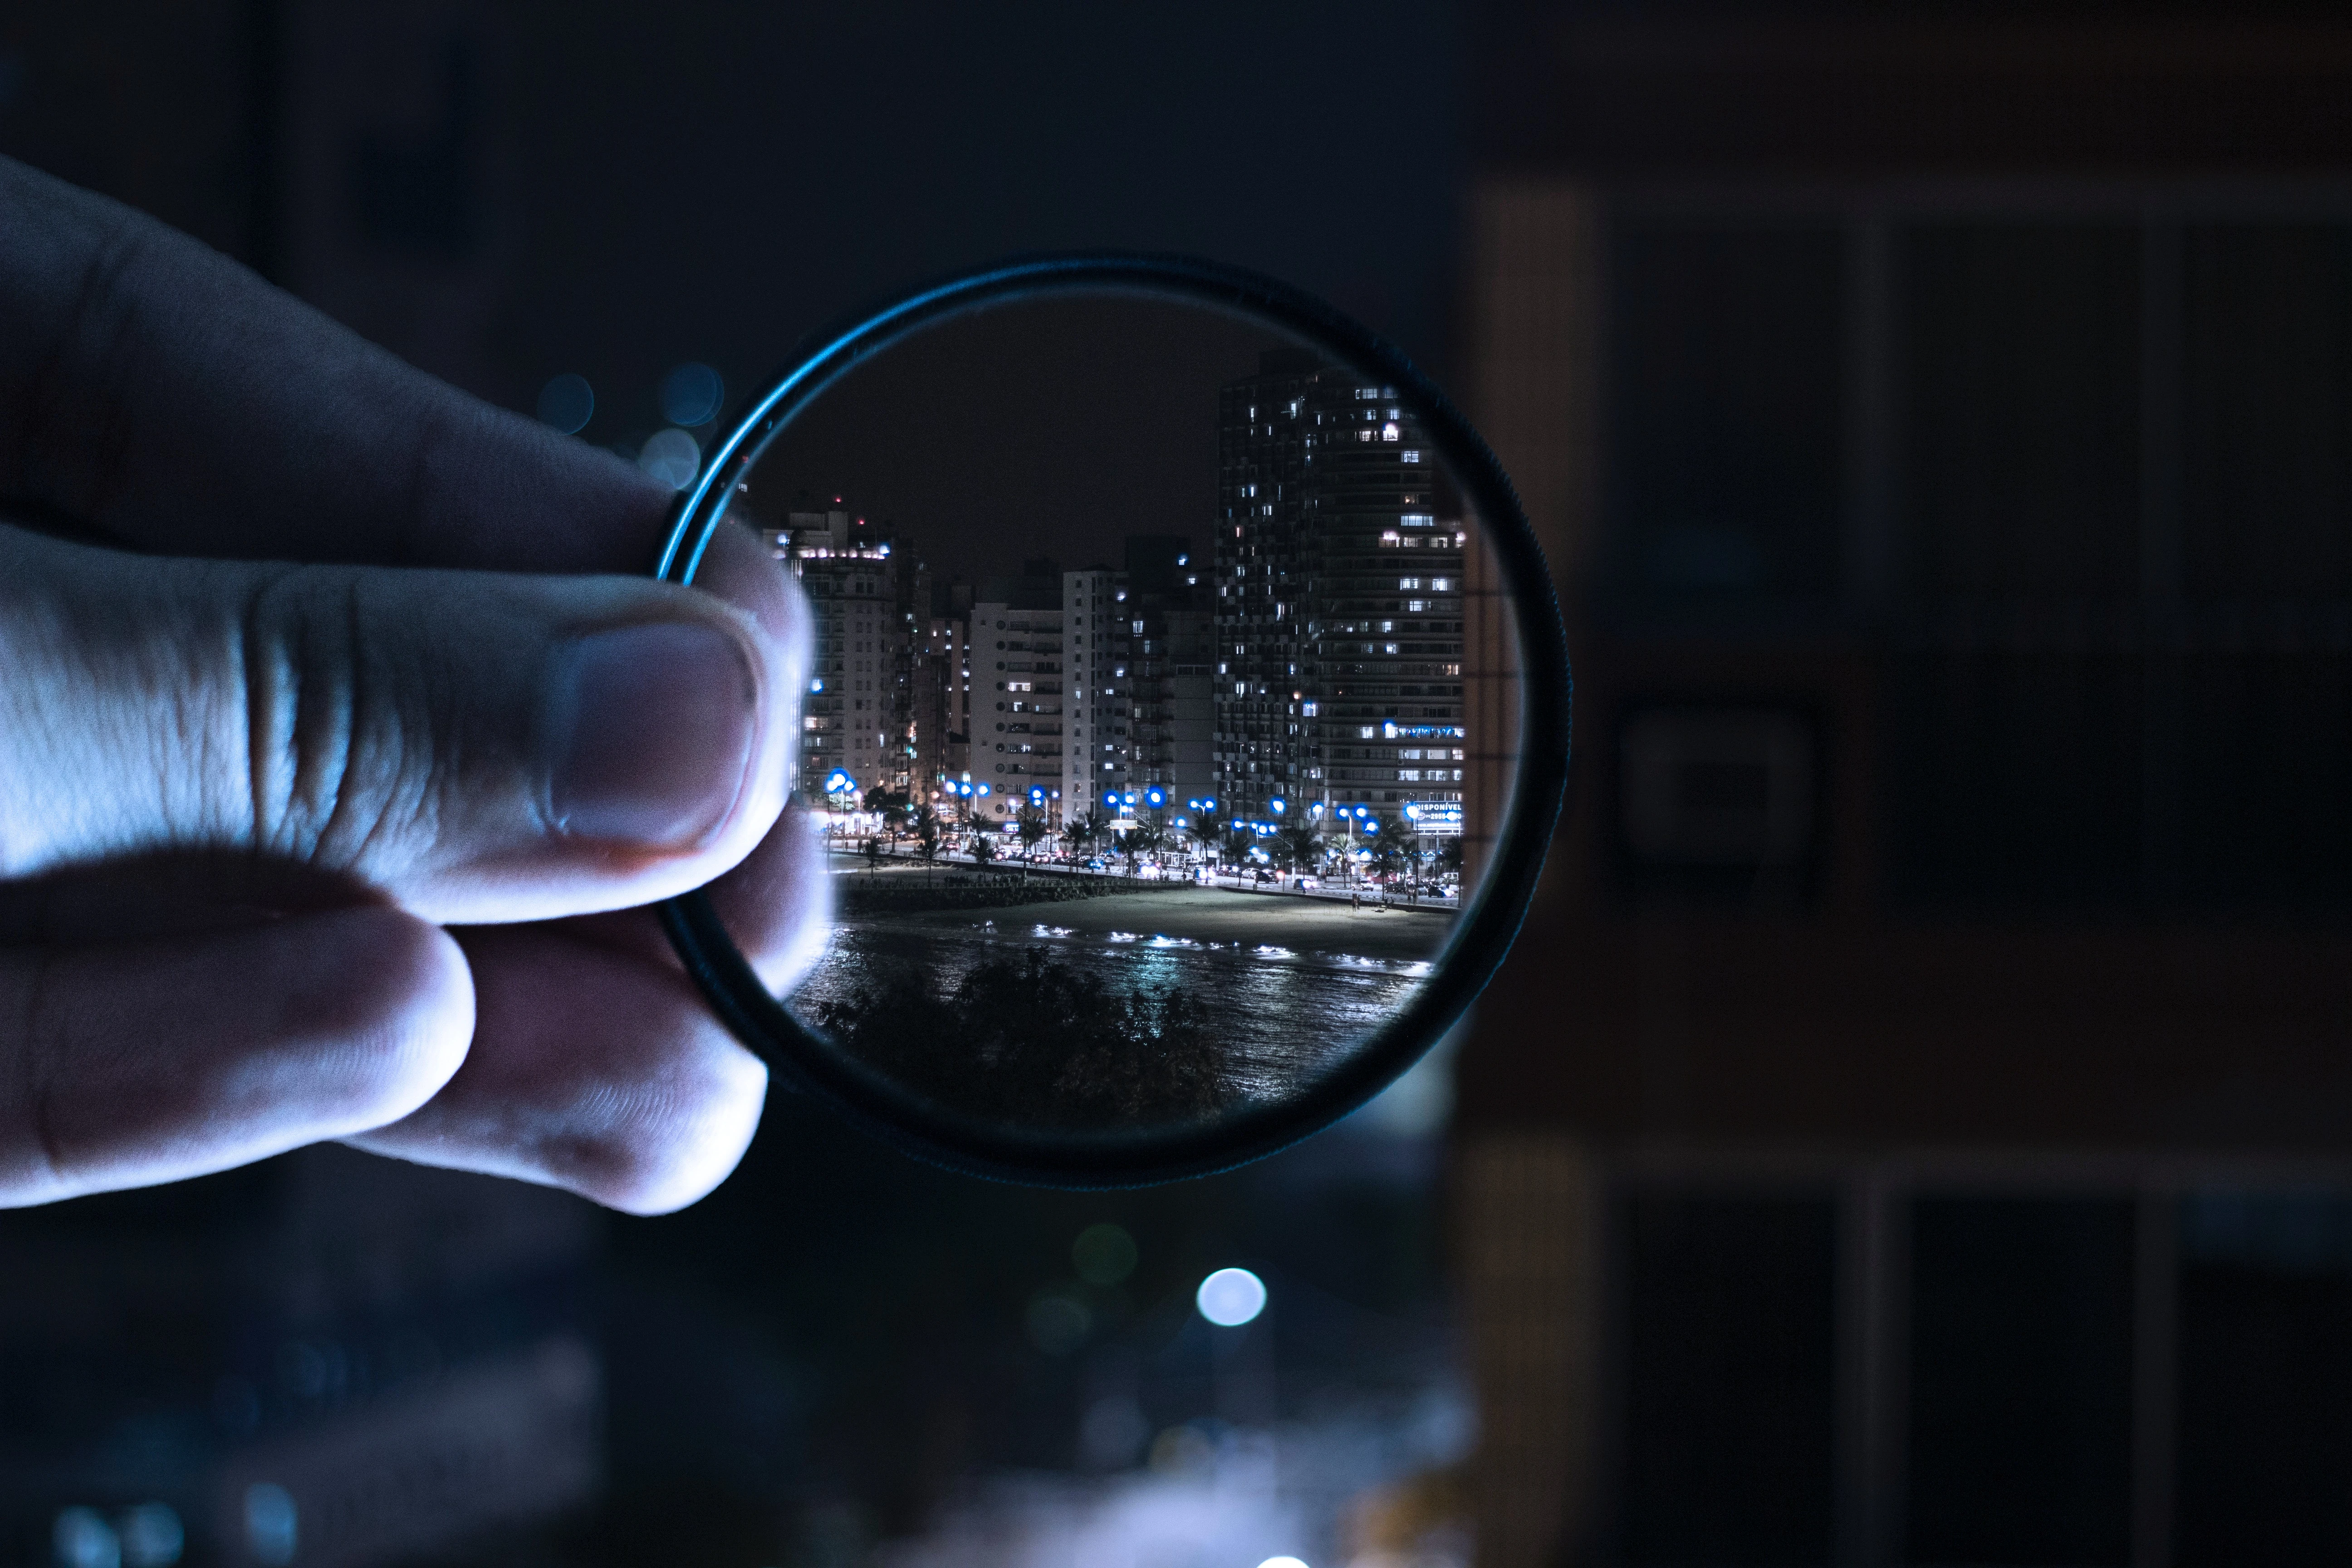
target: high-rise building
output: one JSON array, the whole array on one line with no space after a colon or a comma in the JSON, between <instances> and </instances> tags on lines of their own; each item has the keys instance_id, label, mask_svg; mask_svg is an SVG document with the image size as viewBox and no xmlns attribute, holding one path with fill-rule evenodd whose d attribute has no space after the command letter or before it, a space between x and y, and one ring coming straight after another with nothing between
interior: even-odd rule
<instances>
[{"instance_id":1,"label":"high-rise building","mask_svg":"<svg viewBox=\"0 0 2352 1568\"><path fill-rule=\"evenodd\" d=\"M1463 696L1463 577L1467 533L1410 411L1389 387L1294 349L1265 353L1259 374L1224 387L1220 399L1220 521L1214 552L1215 790L1232 815L1258 818L1318 803L1331 809L1366 804L1393 813L1408 803L1459 810L1467 739Z\"/></svg>"},{"instance_id":2,"label":"high-rise building","mask_svg":"<svg viewBox=\"0 0 2352 1568\"><path fill-rule=\"evenodd\" d=\"M1050 560L1030 560L1018 577L983 579L974 587L970 628L970 655L981 700L971 704L969 768L973 783L989 784L991 795L971 804L974 815L992 821L1009 820L1034 797L1053 821L1059 821L1065 766L1065 632L1059 567Z\"/></svg>"},{"instance_id":3,"label":"high-rise building","mask_svg":"<svg viewBox=\"0 0 2352 1568\"><path fill-rule=\"evenodd\" d=\"M1076 810L1123 803L1127 795L1159 785L1172 803L1214 793L1213 623L1206 571L1193 559L1191 541L1181 535L1129 537L1123 571L1099 565L1064 574L1064 603L1071 672L1070 737L1063 789Z\"/></svg>"},{"instance_id":4,"label":"high-rise building","mask_svg":"<svg viewBox=\"0 0 2352 1568\"><path fill-rule=\"evenodd\" d=\"M837 507L824 511L790 512L783 529L768 531L772 546L800 580L814 616L813 652L803 710L797 786L804 800L822 801L835 772L847 774L858 794L879 785L905 789L910 773L907 617L901 602L900 565L891 542L854 514Z\"/></svg>"},{"instance_id":5,"label":"high-rise building","mask_svg":"<svg viewBox=\"0 0 2352 1568\"><path fill-rule=\"evenodd\" d=\"M1121 574L1105 564L1064 574L1062 587L1069 677L1066 712L1067 734L1063 770L1063 796L1069 813L1081 814L1124 792L1129 783L1131 694L1121 623L1126 612L1126 592Z\"/></svg>"},{"instance_id":6,"label":"high-rise building","mask_svg":"<svg viewBox=\"0 0 2352 1568\"><path fill-rule=\"evenodd\" d=\"M931 583L926 603L909 612L915 631L909 637L907 727L912 755L911 789L919 798L931 799L944 781L965 774L970 766L971 587L968 583Z\"/></svg>"}]
</instances>

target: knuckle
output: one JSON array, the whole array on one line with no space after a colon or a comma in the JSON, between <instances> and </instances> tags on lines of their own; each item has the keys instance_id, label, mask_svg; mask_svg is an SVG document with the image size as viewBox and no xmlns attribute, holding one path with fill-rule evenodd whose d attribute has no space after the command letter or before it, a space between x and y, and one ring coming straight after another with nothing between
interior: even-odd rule
<instances>
[{"instance_id":1,"label":"knuckle","mask_svg":"<svg viewBox=\"0 0 2352 1568\"><path fill-rule=\"evenodd\" d=\"M238 633L245 679L246 738L252 843L262 851L331 869L364 871L388 843L401 840L431 816L435 735L430 709L395 652L370 635L367 575L354 569L299 566L272 573L258 583L243 607Z\"/></svg>"}]
</instances>

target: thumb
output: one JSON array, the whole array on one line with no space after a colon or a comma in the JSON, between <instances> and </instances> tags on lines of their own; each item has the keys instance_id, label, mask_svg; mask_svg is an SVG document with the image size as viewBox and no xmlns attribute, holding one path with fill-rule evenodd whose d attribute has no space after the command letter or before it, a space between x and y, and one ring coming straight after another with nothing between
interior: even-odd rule
<instances>
[{"instance_id":1,"label":"thumb","mask_svg":"<svg viewBox=\"0 0 2352 1568\"><path fill-rule=\"evenodd\" d=\"M764 835L783 804L805 618L786 591L787 616L751 616L702 592L640 580L171 560L94 550L0 527L0 878L157 849L241 849L356 878L431 921L472 923L531 920L640 904L700 885L740 860Z\"/></svg>"}]
</instances>

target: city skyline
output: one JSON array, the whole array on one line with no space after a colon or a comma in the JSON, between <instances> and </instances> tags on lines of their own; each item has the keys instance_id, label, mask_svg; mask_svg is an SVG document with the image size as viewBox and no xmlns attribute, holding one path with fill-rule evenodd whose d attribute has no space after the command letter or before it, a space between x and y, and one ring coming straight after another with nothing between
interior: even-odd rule
<instances>
[{"instance_id":1,"label":"city skyline","mask_svg":"<svg viewBox=\"0 0 2352 1568\"><path fill-rule=\"evenodd\" d=\"M993 572L950 575L931 570L922 535L869 519L845 490L763 531L807 591L815 624L797 782L803 799L854 805L877 789L990 823L1009 823L1034 804L1055 828L1093 808L1118 817L1155 788L1167 813L1213 799L1228 819L1313 818L1412 807L1418 832L1459 831L1467 731L1462 686L1466 526L1444 496L1436 461L1396 391L1294 349L1261 352L1255 374L1224 381L1214 393L1217 511L1199 531L1096 531L1097 558L1078 566L1003 547L982 560Z\"/></svg>"}]
</instances>

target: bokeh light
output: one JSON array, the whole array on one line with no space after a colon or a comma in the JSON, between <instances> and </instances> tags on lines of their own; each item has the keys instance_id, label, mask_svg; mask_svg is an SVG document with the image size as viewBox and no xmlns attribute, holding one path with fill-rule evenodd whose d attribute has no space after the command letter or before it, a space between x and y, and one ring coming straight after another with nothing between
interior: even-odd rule
<instances>
[{"instance_id":1,"label":"bokeh light","mask_svg":"<svg viewBox=\"0 0 2352 1568\"><path fill-rule=\"evenodd\" d=\"M679 426L699 426L717 419L724 402L724 380L708 364L690 362L676 366L665 375L658 393L663 417Z\"/></svg>"},{"instance_id":2,"label":"bokeh light","mask_svg":"<svg viewBox=\"0 0 2352 1568\"><path fill-rule=\"evenodd\" d=\"M646 441L637 456L638 466L675 489L684 489L692 482L699 468L701 451L694 437L683 429L670 428L656 433Z\"/></svg>"},{"instance_id":3,"label":"bokeh light","mask_svg":"<svg viewBox=\"0 0 2352 1568\"><path fill-rule=\"evenodd\" d=\"M1094 1286L1112 1286L1124 1282L1134 1271L1139 1256L1136 1244L1126 1229L1115 1224L1100 1223L1083 1229L1072 1246L1073 1265L1080 1279Z\"/></svg>"},{"instance_id":4,"label":"bokeh light","mask_svg":"<svg viewBox=\"0 0 2352 1568\"><path fill-rule=\"evenodd\" d=\"M1253 1321L1261 1314L1267 1301L1267 1290L1262 1280L1251 1271L1237 1267L1216 1269L1203 1279L1196 1294L1196 1304L1202 1317L1220 1327L1238 1327Z\"/></svg>"},{"instance_id":5,"label":"bokeh light","mask_svg":"<svg viewBox=\"0 0 2352 1568\"><path fill-rule=\"evenodd\" d=\"M540 391L536 405L537 418L565 435L576 434L589 424L596 404L591 383L579 374L567 373L551 377Z\"/></svg>"},{"instance_id":6,"label":"bokeh light","mask_svg":"<svg viewBox=\"0 0 2352 1568\"><path fill-rule=\"evenodd\" d=\"M1024 1325L1031 1342L1040 1350L1054 1355L1066 1354L1083 1343L1092 1327L1092 1312L1085 1303L1063 1293L1052 1292L1034 1298L1024 1315Z\"/></svg>"}]
</instances>

